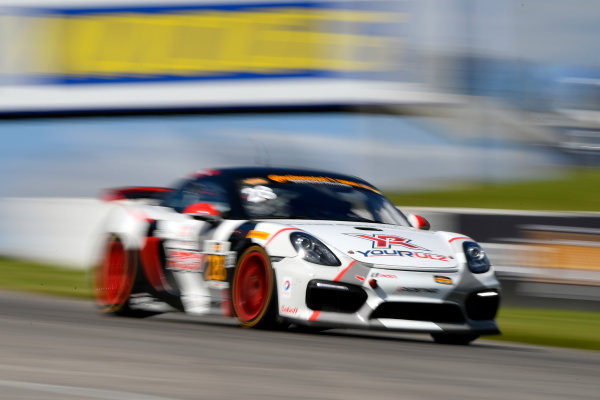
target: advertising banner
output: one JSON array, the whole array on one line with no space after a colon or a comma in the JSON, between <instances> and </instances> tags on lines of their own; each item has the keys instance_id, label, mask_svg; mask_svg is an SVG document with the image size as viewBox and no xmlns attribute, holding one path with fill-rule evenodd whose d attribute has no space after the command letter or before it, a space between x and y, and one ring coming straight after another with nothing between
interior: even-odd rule
<instances>
[{"instance_id":1,"label":"advertising banner","mask_svg":"<svg viewBox=\"0 0 600 400\"><path fill-rule=\"evenodd\" d=\"M403 64L403 36L410 19L408 1L244 1L144 2L20 1L0 1L0 87L0 111L163 108L178 108L244 106L395 103L403 101L410 75Z\"/></svg>"}]
</instances>

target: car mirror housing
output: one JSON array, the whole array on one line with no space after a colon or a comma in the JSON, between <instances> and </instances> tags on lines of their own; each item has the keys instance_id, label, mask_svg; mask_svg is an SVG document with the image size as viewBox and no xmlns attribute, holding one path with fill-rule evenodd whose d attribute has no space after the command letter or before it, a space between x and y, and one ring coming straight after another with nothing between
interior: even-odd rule
<instances>
[{"instance_id":1,"label":"car mirror housing","mask_svg":"<svg viewBox=\"0 0 600 400\"><path fill-rule=\"evenodd\" d=\"M430 230L431 226L428 220L423 217L419 215L413 214L409 214L408 219L411 225L416 228L422 230Z\"/></svg>"}]
</instances>

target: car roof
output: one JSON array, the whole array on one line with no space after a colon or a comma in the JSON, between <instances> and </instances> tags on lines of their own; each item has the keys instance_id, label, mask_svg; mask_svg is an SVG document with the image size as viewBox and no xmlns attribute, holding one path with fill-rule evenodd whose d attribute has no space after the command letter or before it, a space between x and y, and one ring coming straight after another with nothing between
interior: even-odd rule
<instances>
[{"instance_id":1,"label":"car roof","mask_svg":"<svg viewBox=\"0 0 600 400\"><path fill-rule=\"evenodd\" d=\"M229 167L225 168L212 169L198 172L196 176L211 175L221 175L226 176L231 179L253 177L253 176L282 175L315 176L325 176L335 178L352 180L368 184L369 186L373 186L362 179L355 176L347 175L329 171L304 168L269 167L268 167Z\"/></svg>"}]
</instances>

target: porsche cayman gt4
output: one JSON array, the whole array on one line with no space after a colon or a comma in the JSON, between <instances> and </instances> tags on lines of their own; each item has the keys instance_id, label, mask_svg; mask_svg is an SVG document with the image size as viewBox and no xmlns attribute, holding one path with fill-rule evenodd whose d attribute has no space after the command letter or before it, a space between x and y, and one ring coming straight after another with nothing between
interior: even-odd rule
<instances>
[{"instance_id":1,"label":"porsche cayman gt4","mask_svg":"<svg viewBox=\"0 0 600 400\"><path fill-rule=\"evenodd\" d=\"M329 172L265 167L261 168L234 168L202 171L182 180L172 188L132 187L108 190L102 195L113 207L106 222L100 260L94 274L96 299L103 312L125 316L148 316L160 313L178 311L196 315L219 314L236 318L240 325L248 328L297 326L311 329L358 328L430 333L437 342L469 343L480 335L499 333L495 319L500 297L499 285L490 262L481 246L471 238L456 233L432 231L424 217L402 214L376 187L359 178Z\"/></svg>"}]
</instances>

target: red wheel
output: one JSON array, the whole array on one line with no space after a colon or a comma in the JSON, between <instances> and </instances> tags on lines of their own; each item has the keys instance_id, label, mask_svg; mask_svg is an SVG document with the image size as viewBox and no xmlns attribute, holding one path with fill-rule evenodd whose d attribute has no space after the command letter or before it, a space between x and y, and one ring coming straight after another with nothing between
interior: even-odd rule
<instances>
[{"instance_id":1,"label":"red wheel","mask_svg":"<svg viewBox=\"0 0 600 400\"><path fill-rule=\"evenodd\" d=\"M117 312L123 308L126 304L132 289L135 279L135 262L131 253L124 248L123 244L119 238L113 235L108 240L103 260L96 270L95 278L95 290L97 302L101 307L104 312Z\"/></svg>"},{"instance_id":2,"label":"red wheel","mask_svg":"<svg viewBox=\"0 0 600 400\"><path fill-rule=\"evenodd\" d=\"M251 246L241 255L234 276L232 288L232 297L233 307L241 326L246 327L257 327L264 326L272 322L271 303L272 305L274 275L269 260L268 256L264 250L257 246Z\"/></svg>"}]
</instances>

